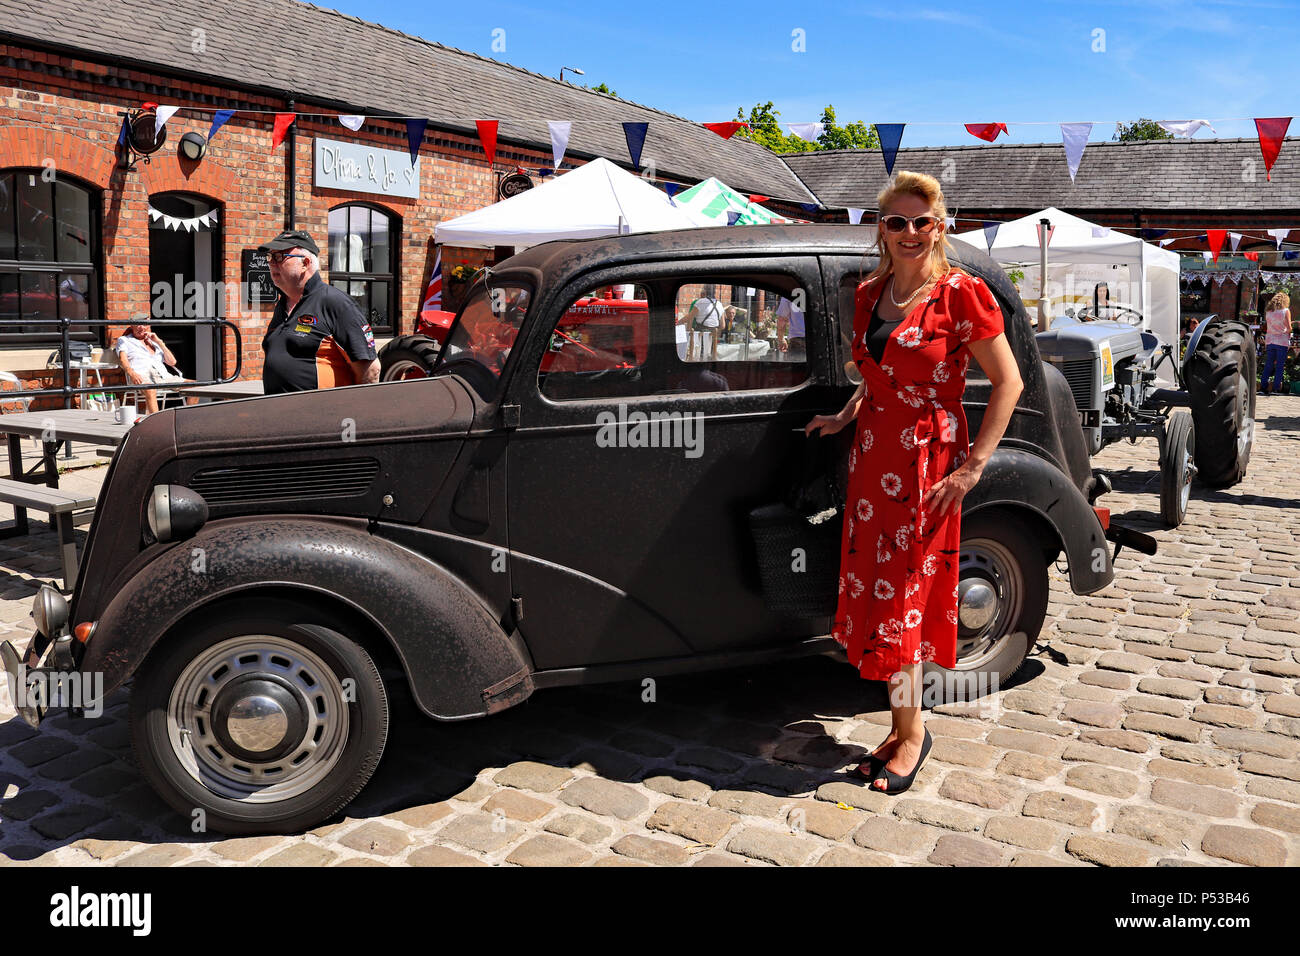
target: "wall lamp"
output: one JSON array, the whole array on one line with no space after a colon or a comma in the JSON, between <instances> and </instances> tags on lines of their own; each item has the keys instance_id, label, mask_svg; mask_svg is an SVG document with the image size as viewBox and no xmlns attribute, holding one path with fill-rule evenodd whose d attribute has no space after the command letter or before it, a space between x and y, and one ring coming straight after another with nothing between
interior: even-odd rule
<instances>
[{"instance_id":1,"label":"wall lamp","mask_svg":"<svg viewBox=\"0 0 1300 956\"><path fill-rule=\"evenodd\" d=\"M184 159L195 162L199 161L206 152L207 142L203 136L196 132L188 132L179 139L177 150Z\"/></svg>"}]
</instances>

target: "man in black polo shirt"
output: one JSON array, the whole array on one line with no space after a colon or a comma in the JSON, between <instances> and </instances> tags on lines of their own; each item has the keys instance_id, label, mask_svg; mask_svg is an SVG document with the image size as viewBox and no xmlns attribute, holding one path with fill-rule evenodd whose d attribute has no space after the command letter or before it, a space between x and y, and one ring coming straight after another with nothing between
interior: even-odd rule
<instances>
[{"instance_id":1,"label":"man in black polo shirt","mask_svg":"<svg viewBox=\"0 0 1300 956\"><path fill-rule=\"evenodd\" d=\"M258 249L268 253L272 281L281 292L262 344L264 355L263 382L266 395L379 381L380 366L370 326L348 294L323 282L319 274L318 246L305 231L285 231Z\"/></svg>"}]
</instances>

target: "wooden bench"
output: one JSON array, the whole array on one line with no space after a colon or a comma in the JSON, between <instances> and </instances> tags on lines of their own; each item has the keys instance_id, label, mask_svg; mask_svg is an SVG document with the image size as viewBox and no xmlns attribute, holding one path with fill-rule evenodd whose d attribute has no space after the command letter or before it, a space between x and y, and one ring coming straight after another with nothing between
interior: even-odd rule
<instances>
[{"instance_id":1,"label":"wooden bench","mask_svg":"<svg viewBox=\"0 0 1300 956\"><path fill-rule=\"evenodd\" d=\"M94 508L96 499L93 495L79 495L38 484L7 478L0 480L0 500L15 506L15 521L11 526L0 530L5 537L28 533L25 509L29 508L45 512L51 516L51 524L58 532L60 556L63 573L64 591L71 592L75 587L78 570L78 563L73 531L74 523L73 512Z\"/></svg>"}]
</instances>

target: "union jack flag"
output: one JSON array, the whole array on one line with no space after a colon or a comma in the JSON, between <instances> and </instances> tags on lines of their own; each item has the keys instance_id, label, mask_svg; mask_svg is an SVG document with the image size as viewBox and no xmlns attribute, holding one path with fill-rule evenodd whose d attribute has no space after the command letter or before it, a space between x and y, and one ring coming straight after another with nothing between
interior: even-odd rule
<instances>
[{"instance_id":1,"label":"union jack flag","mask_svg":"<svg viewBox=\"0 0 1300 956\"><path fill-rule=\"evenodd\" d=\"M426 287L425 299L421 311L441 310L442 284L441 261L441 250L438 248L430 277Z\"/></svg>"}]
</instances>

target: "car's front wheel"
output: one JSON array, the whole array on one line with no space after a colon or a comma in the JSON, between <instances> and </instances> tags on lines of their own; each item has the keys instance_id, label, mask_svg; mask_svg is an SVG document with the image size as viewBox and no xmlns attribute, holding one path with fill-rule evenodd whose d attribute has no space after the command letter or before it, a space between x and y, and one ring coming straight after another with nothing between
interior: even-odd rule
<instances>
[{"instance_id":1,"label":"car's front wheel","mask_svg":"<svg viewBox=\"0 0 1300 956\"><path fill-rule=\"evenodd\" d=\"M319 612L291 601L265 599L245 602L218 613L209 622L170 636L153 649L135 677L130 706L133 744L142 773L162 798L194 822L193 829L244 834L297 831L316 825L345 807L367 783L379 762L387 736L389 707L384 685L373 660L361 645L336 629L338 624Z\"/></svg>"}]
</instances>

